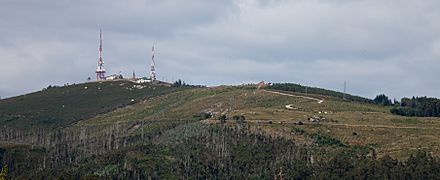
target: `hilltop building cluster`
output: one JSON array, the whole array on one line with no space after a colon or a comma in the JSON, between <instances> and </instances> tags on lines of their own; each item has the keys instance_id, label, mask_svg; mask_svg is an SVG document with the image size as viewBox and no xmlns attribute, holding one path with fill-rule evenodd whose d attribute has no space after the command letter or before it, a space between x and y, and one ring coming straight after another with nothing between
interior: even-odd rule
<instances>
[{"instance_id":1,"label":"hilltop building cluster","mask_svg":"<svg viewBox=\"0 0 440 180\"><path fill-rule=\"evenodd\" d=\"M98 61L96 71L95 70L96 76L96 80L98 81L113 80L124 79L124 78L121 73L117 74L113 74L105 77L106 71L104 68L104 63L102 53L103 48L102 47L102 32L100 29L99 38ZM153 44L152 49L152 54L150 68L150 72L149 77L146 77L136 78L135 72L133 70L133 75L131 79L128 79L137 83L159 83L159 82L156 78L155 57L155 48Z\"/></svg>"}]
</instances>

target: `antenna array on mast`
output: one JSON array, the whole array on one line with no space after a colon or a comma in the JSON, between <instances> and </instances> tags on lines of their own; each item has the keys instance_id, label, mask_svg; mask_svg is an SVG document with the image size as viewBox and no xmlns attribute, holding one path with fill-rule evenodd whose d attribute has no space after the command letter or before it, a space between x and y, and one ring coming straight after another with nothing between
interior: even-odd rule
<instances>
[{"instance_id":1,"label":"antenna array on mast","mask_svg":"<svg viewBox=\"0 0 440 180\"><path fill-rule=\"evenodd\" d=\"M155 63L155 47L153 44L152 49L152 56L151 60L150 73L150 78L152 82L156 81Z\"/></svg>"},{"instance_id":2,"label":"antenna array on mast","mask_svg":"<svg viewBox=\"0 0 440 180\"><path fill-rule=\"evenodd\" d=\"M97 80L105 80L105 72L106 72L104 68L103 67L104 61L103 63L102 52L102 33L100 28L99 41L99 48L98 52L99 50L98 66L96 70L96 76Z\"/></svg>"}]
</instances>

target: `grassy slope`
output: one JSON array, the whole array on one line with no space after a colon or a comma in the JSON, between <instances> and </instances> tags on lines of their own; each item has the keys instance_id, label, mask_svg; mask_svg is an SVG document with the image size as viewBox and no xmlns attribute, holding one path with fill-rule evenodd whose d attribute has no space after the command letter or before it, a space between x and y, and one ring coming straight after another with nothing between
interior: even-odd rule
<instances>
[{"instance_id":1,"label":"grassy slope","mask_svg":"<svg viewBox=\"0 0 440 180\"><path fill-rule=\"evenodd\" d=\"M282 136L298 143L319 146L313 143L312 135L317 133L326 136L341 140L344 144L366 146L375 148L379 156L387 154L402 159L407 158L409 153L422 149L433 152L436 157L440 155L440 146L438 129L440 129L440 118L409 118L390 114L388 107L345 101L335 97L318 96L325 99L324 103L319 104L311 100L268 93L263 91L250 88L236 87L201 88L179 90L167 88L162 89L156 87L156 89L131 90L140 94L136 100L148 97L154 96L138 103L87 119L78 122L70 127L109 125L122 122L130 122L135 124L141 120L145 121L144 133L166 132L170 131L177 134L182 133L180 129L173 129L177 125L198 121L194 116L202 112L210 111L214 113L215 117L203 123L219 123L214 119L224 112L230 117L234 115L244 115L251 130L261 130L273 136ZM94 99L89 96L99 96L96 89L99 85L104 93L107 88L117 95L110 99L128 103L134 93L120 86L120 81L104 84L85 84L72 86L85 91L83 86L89 86L88 90L94 90L95 94L88 96L93 101ZM66 93L66 88L59 88L28 95L26 95L44 101L44 97L51 96L55 99L63 97L62 93ZM311 123L306 120L313 115L318 115L326 117L328 121L317 123ZM140 135L141 131L140 126L134 126L126 130L126 136ZM289 110L285 109L285 104L293 104L296 110ZM37 105L31 104L22 104L30 109ZM230 125L235 126L234 121L227 121ZM3 105L12 99L1 101ZM26 97L17 97L16 102ZM297 125L300 120L305 125ZM130 92L122 96L121 92ZM319 114L319 112L327 112L327 114ZM27 119L20 119L22 123ZM132 87L131 83L126 87ZM41 97L35 96L39 93ZM53 106L58 108L59 104ZM34 113L38 110L32 109ZM164 139L161 143L166 143ZM304 94L293 93L299 95Z\"/></svg>"},{"instance_id":2,"label":"grassy slope","mask_svg":"<svg viewBox=\"0 0 440 180\"><path fill-rule=\"evenodd\" d=\"M147 84L141 89L135 87L135 84L129 81L109 81L105 82L95 82L61 87L53 88L29 94L7 99L0 101L0 125L24 128L53 128L67 125L82 119L86 119L101 113L109 112L116 108L135 103L147 98L156 96L176 91L182 88L176 88L161 86L152 86Z\"/></svg>"},{"instance_id":3,"label":"grassy slope","mask_svg":"<svg viewBox=\"0 0 440 180\"><path fill-rule=\"evenodd\" d=\"M440 155L440 144L437 140L440 136L438 132L440 128L440 118L409 118L390 114L388 107L345 101L337 98L322 96L326 101L321 104L305 99L272 94L245 88L230 87L212 89L206 88L185 90L148 100L135 105L93 118L79 123L81 125L89 125L124 121L145 120L150 123L150 128L154 128L154 121L158 122L180 120L194 120L193 116L205 111L215 112L216 116L224 112L229 116L241 114L245 116L248 123L276 136L283 136L307 144L311 143L310 135L316 133L334 137L349 145L358 145L375 147L380 156L387 154L400 158L406 158L409 153L421 149L433 151L435 155ZM328 120L320 123L310 123L307 119L314 115L325 116ZM297 110L285 110L285 104L294 104ZM303 129L305 133L293 133L292 129ZM300 121L306 125L296 125ZM139 130L133 132L139 133Z\"/></svg>"},{"instance_id":4,"label":"grassy slope","mask_svg":"<svg viewBox=\"0 0 440 180\"><path fill-rule=\"evenodd\" d=\"M214 119L224 112L230 117L234 115L244 115L251 131L262 131L273 136L281 136L293 140L297 143L310 145L321 150L330 151L332 147L322 146L314 143L310 135L317 134L341 140L344 144L357 146L357 145L375 148L379 156L387 154L400 159L406 159L409 153L422 149L433 152L436 156L440 156L440 132L440 118L409 118L390 114L388 107L351 102L332 97L318 96L325 99L324 103L319 104L311 100L300 98L283 96L249 88L235 87L220 87L218 88L204 88L186 89L179 91L175 89L162 89L148 90L144 89L138 93L144 95L146 90L153 97L131 105L75 123L71 128L77 128L81 126L92 126L109 125L122 122L130 122L135 124L141 120L146 121L145 134L162 134L158 139L152 138L150 143L154 143L161 149L164 144L181 141L182 136L188 136L182 126L199 126L198 120L193 116L206 111L214 112L215 117L210 120L204 121L205 125L219 122ZM124 156L138 164L148 166L151 161L173 163L174 156L165 150L145 155L139 147L134 146L122 151L108 154L108 159ZM84 85L96 91L98 85L104 91L108 88L119 92L112 100L118 99L123 102L131 98L132 93L122 96L120 92L131 92L128 90L120 87L119 81L108 84L89 84L77 85L79 90L84 90ZM110 162L107 160L97 160L78 167L94 171L98 168L105 169ZM317 123L309 123L306 118L316 115L325 116L328 121ZM134 126L126 130L126 136L140 135L141 131L139 126ZM35 94L41 94L47 93L56 99L54 95L64 92L62 88L51 90L54 92L41 92ZM285 109L285 104L293 104L296 110L289 110ZM227 121L229 125L236 126L235 121ZM199 135L203 135L203 130L195 130ZM29 104L23 104L31 108L37 105ZM300 120L305 125L297 125ZM18 97L17 101L26 97ZM34 93L26 96L35 96ZM39 96L40 100L45 99ZM144 98L149 96L139 96ZM35 108L32 112L37 112ZM318 112L328 112L324 114ZM112 162L116 164L121 162ZM292 93L299 95L304 94Z\"/></svg>"}]
</instances>

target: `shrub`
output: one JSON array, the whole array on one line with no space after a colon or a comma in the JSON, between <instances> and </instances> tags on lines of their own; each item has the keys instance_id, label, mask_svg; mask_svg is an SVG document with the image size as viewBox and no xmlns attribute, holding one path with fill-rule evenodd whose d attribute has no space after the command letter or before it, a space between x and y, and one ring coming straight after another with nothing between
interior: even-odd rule
<instances>
[{"instance_id":1,"label":"shrub","mask_svg":"<svg viewBox=\"0 0 440 180\"><path fill-rule=\"evenodd\" d=\"M319 134L314 134L310 136L313 138L314 143L319 144L317 145L332 146L342 147L346 146L339 140L328 136L323 136Z\"/></svg>"},{"instance_id":2,"label":"shrub","mask_svg":"<svg viewBox=\"0 0 440 180\"><path fill-rule=\"evenodd\" d=\"M353 136L357 136L358 134L355 132L352 133Z\"/></svg>"},{"instance_id":3,"label":"shrub","mask_svg":"<svg viewBox=\"0 0 440 180\"><path fill-rule=\"evenodd\" d=\"M199 114L193 116L194 119L199 120L204 120L208 119L212 117L212 113L208 112L203 112Z\"/></svg>"},{"instance_id":4,"label":"shrub","mask_svg":"<svg viewBox=\"0 0 440 180\"><path fill-rule=\"evenodd\" d=\"M245 121L245 117L242 115L235 115L231 118L236 121L238 122L236 123L243 123Z\"/></svg>"},{"instance_id":5,"label":"shrub","mask_svg":"<svg viewBox=\"0 0 440 180\"><path fill-rule=\"evenodd\" d=\"M305 130L300 128L295 127L292 129L292 133L293 132L301 134L305 133Z\"/></svg>"}]
</instances>

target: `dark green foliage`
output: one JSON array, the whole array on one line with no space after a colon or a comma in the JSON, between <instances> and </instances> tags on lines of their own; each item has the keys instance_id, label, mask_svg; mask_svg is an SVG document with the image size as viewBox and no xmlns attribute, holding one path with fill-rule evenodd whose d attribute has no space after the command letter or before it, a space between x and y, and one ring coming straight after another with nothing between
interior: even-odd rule
<instances>
[{"instance_id":1,"label":"dark green foliage","mask_svg":"<svg viewBox=\"0 0 440 180\"><path fill-rule=\"evenodd\" d=\"M324 146L334 146L341 147L346 146L339 140L328 136L324 136L319 134L312 134L311 137L316 144Z\"/></svg>"},{"instance_id":2,"label":"dark green foliage","mask_svg":"<svg viewBox=\"0 0 440 180\"><path fill-rule=\"evenodd\" d=\"M273 179L276 174L282 173L286 179L439 179L440 167L440 160L425 152L418 152L412 155L405 161L400 162L388 156L378 159L368 156L370 149L363 147L350 147L346 146L339 148L333 153L308 148L294 144L291 140L270 137L261 132L256 134L250 133L245 125L243 130L219 125L205 125L198 123L190 123L176 127L172 126L160 133L150 134L155 140L145 142L101 155L88 158L78 163L66 164L61 164L43 169L41 155L44 151L19 148L8 149L6 153L12 177L19 179L76 179L80 178L91 179L227 179ZM319 136L320 140L326 144L340 144L332 138ZM315 160L311 161L312 155Z\"/></svg>"},{"instance_id":3,"label":"dark green foliage","mask_svg":"<svg viewBox=\"0 0 440 180\"><path fill-rule=\"evenodd\" d=\"M306 133L305 132L305 130L300 128L294 127L292 130L293 133L302 134Z\"/></svg>"},{"instance_id":4,"label":"dark green foliage","mask_svg":"<svg viewBox=\"0 0 440 180\"><path fill-rule=\"evenodd\" d=\"M438 175L440 172L439 168L440 164L439 159L431 156L425 152L418 152L413 155L405 162L400 162L388 156L385 156L378 160L373 159L363 154L339 153L329 160L315 167L315 178L320 179L440 179Z\"/></svg>"},{"instance_id":5,"label":"dark green foliage","mask_svg":"<svg viewBox=\"0 0 440 180\"><path fill-rule=\"evenodd\" d=\"M187 84L183 81L180 79L178 80L173 83L173 87L178 87L187 86Z\"/></svg>"},{"instance_id":6,"label":"dark green foliage","mask_svg":"<svg viewBox=\"0 0 440 180\"><path fill-rule=\"evenodd\" d=\"M198 88L202 87L206 87L207 86L199 85L191 85L184 82L186 81L183 81L180 79L176 81L172 84L172 87L200 87Z\"/></svg>"},{"instance_id":7,"label":"dark green foliage","mask_svg":"<svg viewBox=\"0 0 440 180\"><path fill-rule=\"evenodd\" d=\"M199 114L193 116L193 119L198 120L204 120L208 119L212 117L212 113L210 112L203 112Z\"/></svg>"},{"instance_id":8,"label":"dark green foliage","mask_svg":"<svg viewBox=\"0 0 440 180\"><path fill-rule=\"evenodd\" d=\"M36 127L43 128L53 128L66 126L79 120L84 119L138 102L148 98L176 91L182 89L173 87L158 86L147 84L143 84L140 86L128 81L106 81L104 82L97 82L80 84L61 87L50 86L45 90L0 101L0 125L24 128Z\"/></svg>"},{"instance_id":9,"label":"dark green foliage","mask_svg":"<svg viewBox=\"0 0 440 180\"><path fill-rule=\"evenodd\" d=\"M272 85L265 88L272 89L286 91L296 92L301 93L305 93L318 95L322 95L340 98L344 98L344 93L339 92L320 88L303 86L298 84L288 83L275 83ZM371 103L374 102L370 99L365 98L357 96L346 94L345 97L348 100L365 103ZM307 91L306 93L306 89L307 87Z\"/></svg>"},{"instance_id":10,"label":"dark green foliage","mask_svg":"<svg viewBox=\"0 0 440 180\"><path fill-rule=\"evenodd\" d=\"M381 95L377 95L374 99L373 102L376 104L387 106L389 105L393 105L392 101L384 94L379 94Z\"/></svg>"},{"instance_id":11,"label":"dark green foliage","mask_svg":"<svg viewBox=\"0 0 440 180\"><path fill-rule=\"evenodd\" d=\"M419 97L414 97L412 98L402 98L400 105L400 107L392 108L390 112L397 115L408 116L428 117L431 116L436 117L440 117L440 99L435 98Z\"/></svg>"},{"instance_id":12,"label":"dark green foliage","mask_svg":"<svg viewBox=\"0 0 440 180\"><path fill-rule=\"evenodd\" d=\"M231 118L234 120L239 123L243 123L245 120L245 116L241 115L235 115Z\"/></svg>"}]
</instances>

